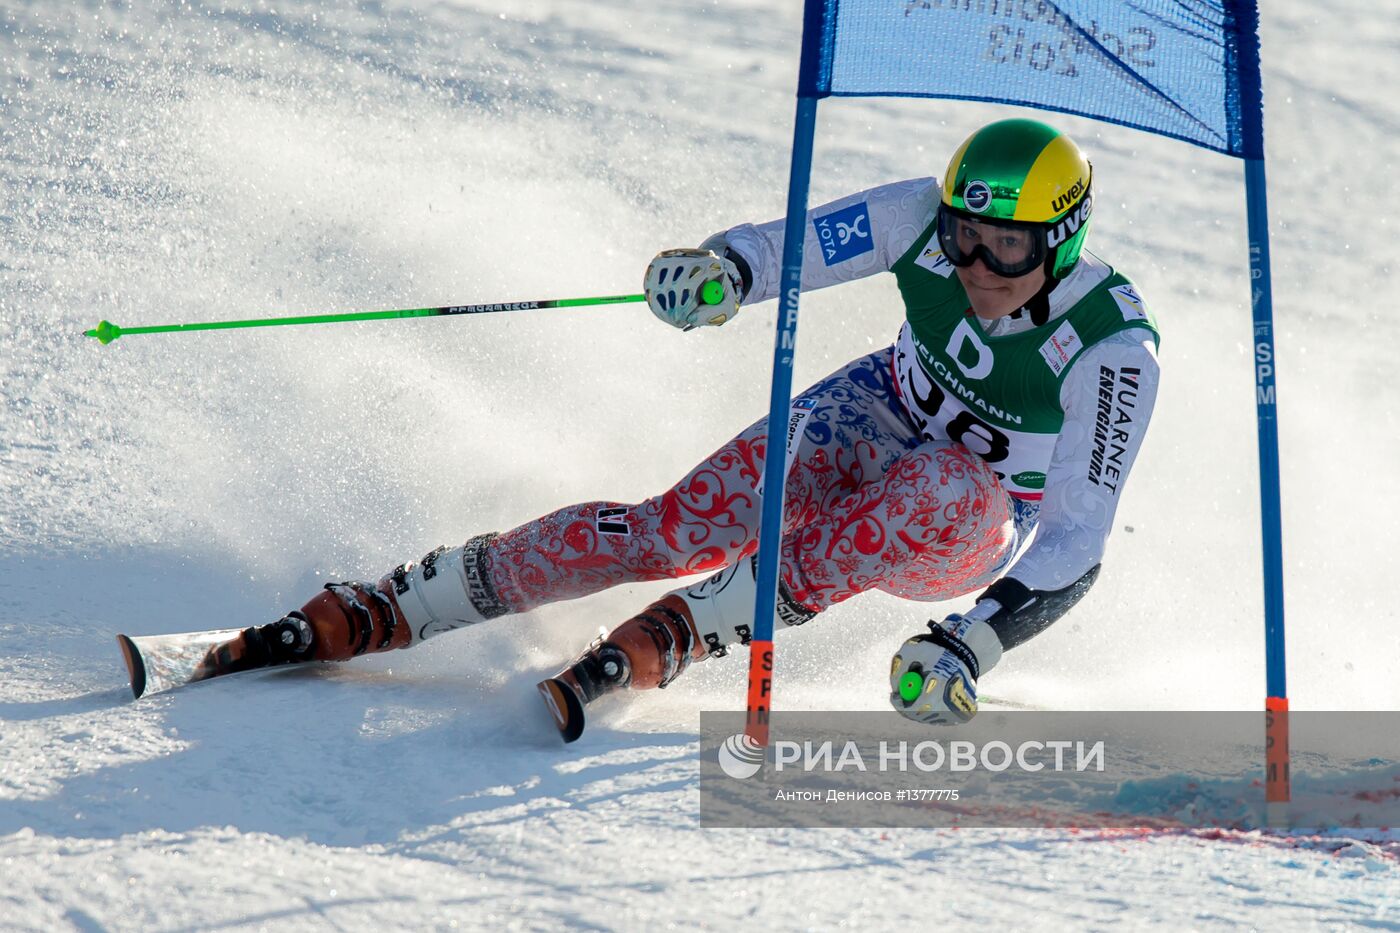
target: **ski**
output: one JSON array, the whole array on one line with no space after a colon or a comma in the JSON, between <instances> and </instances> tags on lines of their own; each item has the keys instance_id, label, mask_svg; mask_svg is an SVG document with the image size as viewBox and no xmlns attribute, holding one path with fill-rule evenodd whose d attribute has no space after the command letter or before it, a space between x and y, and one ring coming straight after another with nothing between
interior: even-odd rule
<instances>
[{"instance_id":1,"label":"ski","mask_svg":"<svg viewBox=\"0 0 1400 933\"><path fill-rule=\"evenodd\" d=\"M250 650L249 635L254 629L224 629L199 632L135 637L119 634L117 638L128 670L134 699L223 675L271 666L249 655L267 654Z\"/></svg>"},{"instance_id":2,"label":"ski","mask_svg":"<svg viewBox=\"0 0 1400 933\"><path fill-rule=\"evenodd\" d=\"M538 683L537 687L564 742L571 743L577 740L583 733L585 722L583 703L574 689L560 678L549 678Z\"/></svg>"},{"instance_id":3,"label":"ski","mask_svg":"<svg viewBox=\"0 0 1400 933\"><path fill-rule=\"evenodd\" d=\"M117 638L128 670L133 698L139 698L225 675L277 666L278 662L267 661L268 652L255 643L259 637L256 629L249 628L135 637L119 634ZM536 685L565 744L572 743L582 735L585 723L583 702L576 691L561 678L549 678Z\"/></svg>"}]
</instances>

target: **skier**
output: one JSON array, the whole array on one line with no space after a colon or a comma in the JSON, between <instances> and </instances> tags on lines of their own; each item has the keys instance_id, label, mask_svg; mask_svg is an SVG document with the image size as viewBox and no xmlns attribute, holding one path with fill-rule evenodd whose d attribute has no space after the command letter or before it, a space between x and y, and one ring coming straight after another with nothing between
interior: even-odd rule
<instances>
[{"instance_id":1,"label":"skier","mask_svg":"<svg viewBox=\"0 0 1400 933\"><path fill-rule=\"evenodd\" d=\"M1011 118L978 129L954 153L943 179L919 178L866 190L810 211L802 277L804 291L893 271L908 315L893 345L853 360L794 399L788 424L786 498L777 619L792 627L857 594L874 588L912 600L941 601L982 590L972 607L906 640L893 657L890 700L907 717L934 724L964 722L977 712L977 684L1004 654L1045 629L1081 599L1096 579L1119 498L1148 424L1158 385L1157 328L1132 282L1083 248L1093 205L1090 162L1069 137L1038 121ZM633 581L709 576L672 591L594 643L541 688L566 741L578 738L584 705L613 690L665 687L695 662L748 641L754 603L761 478L769 448L765 419L747 428L662 494L640 503L593 502L569 506L501 534L482 534L398 567L376 583L335 583L278 622L237 632L189 679L284 662L329 661L414 645L437 634ZM653 314L681 330L724 324L745 305L777 296L785 222L734 226L692 249L662 251L647 268L644 288ZM135 685L140 654L123 638Z\"/></svg>"}]
</instances>

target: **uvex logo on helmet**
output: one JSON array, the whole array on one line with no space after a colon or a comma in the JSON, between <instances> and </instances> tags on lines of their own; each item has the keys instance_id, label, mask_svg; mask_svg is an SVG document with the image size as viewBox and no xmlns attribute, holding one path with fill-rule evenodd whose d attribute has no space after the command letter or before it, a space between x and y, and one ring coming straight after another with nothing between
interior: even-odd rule
<instances>
[{"instance_id":1,"label":"uvex logo on helmet","mask_svg":"<svg viewBox=\"0 0 1400 933\"><path fill-rule=\"evenodd\" d=\"M986 182L979 180L970 181L965 187L963 194L964 208L970 212L979 214L984 212L992 205L992 193L990 187Z\"/></svg>"},{"instance_id":2,"label":"uvex logo on helmet","mask_svg":"<svg viewBox=\"0 0 1400 933\"><path fill-rule=\"evenodd\" d=\"M1085 191L1086 185L1083 180L1076 180L1072 186L1064 193L1053 199L1051 206L1052 213L1057 213L1071 206L1080 196Z\"/></svg>"},{"instance_id":3,"label":"uvex logo on helmet","mask_svg":"<svg viewBox=\"0 0 1400 933\"><path fill-rule=\"evenodd\" d=\"M1048 246L1053 248L1070 239L1087 223L1092 212L1092 196L1086 196L1077 209L1063 219L1049 230L1047 238Z\"/></svg>"}]
</instances>

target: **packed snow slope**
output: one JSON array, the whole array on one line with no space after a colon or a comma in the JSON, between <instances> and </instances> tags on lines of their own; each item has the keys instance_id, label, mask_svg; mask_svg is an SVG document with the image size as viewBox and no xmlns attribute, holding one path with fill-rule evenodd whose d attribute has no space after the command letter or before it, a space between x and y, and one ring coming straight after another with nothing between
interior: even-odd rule
<instances>
[{"instance_id":1,"label":"packed snow slope","mask_svg":"<svg viewBox=\"0 0 1400 933\"><path fill-rule=\"evenodd\" d=\"M530 690L533 680L665 588L633 586L332 669L240 678L131 704L113 637L265 622L302 603L326 579L373 578L403 560L581 499L635 500L656 492L766 408L774 308L751 307L725 328L679 335L634 306L438 320L127 338L105 348L79 334L104 318L127 325L629 292L655 250L695 243L721 226L780 215L785 197L799 5L776 0L370 1L349 9L293 0L243 5L11 3L0 16L0 832L0 929L404 928L695 925L864 926L909 920L1003 925L1030 915L1054 926L1400 926L1400 872L1381 846L1352 845L1336 857L1255 838L1245 846L1187 836L1105 837L1049 832L701 831L697 820L696 711L742 704L743 660L703 665L667 692L608 703L581 744L560 747ZM1377 504L1396 484L1393 285L1400 139L1400 16L1382 4L1266 3L1263 25L1277 314L1292 699L1297 709L1400 708L1400 631L1389 572L1400 534ZM1264 694L1252 362L1239 163L1130 130L1056 117L1092 154L1099 196L1091 247L1137 280L1162 323L1164 383L1150 437L1127 491L1101 582L1072 616L1006 660L983 687L1012 701L1066 709L1257 709ZM887 180L938 173L964 134L1004 110L945 101L842 101L822 105L813 203ZM879 709L890 653L933 611L871 594L780 640L777 705L791 709ZM805 297L797 360L799 386L893 338L902 312L891 277Z\"/></svg>"}]
</instances>

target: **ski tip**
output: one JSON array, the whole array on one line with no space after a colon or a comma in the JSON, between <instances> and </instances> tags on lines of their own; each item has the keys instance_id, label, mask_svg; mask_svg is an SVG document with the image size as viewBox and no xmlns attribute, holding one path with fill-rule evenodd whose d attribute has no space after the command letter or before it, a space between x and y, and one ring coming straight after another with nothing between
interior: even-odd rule
<instances>
[{"instance_id":1,"label":"ski tip","mask_svg":"<svg viewBox=\"0 0 1400 933\"><path fill-rule=\"evenodd\" d=\"M571 743L577 740L582 734L584 727L584 715L583 704L575 691L565 683L555 678L551 678L540 682L537 686L564 742Z\"/></svg>"},{"instance_id":2,"label":"ski tip","mask_svg":"<svg viewBox=\"0 0 1400 933\"><path fill-rule=\"evenodd\" d=\"M146 683L146 675L145 666L139 650L131 639L125 635L119 633L116 637L122 651L125 662L128 669L133 697L139 699L145 691Z\"/></svg>"}]
</instances>

